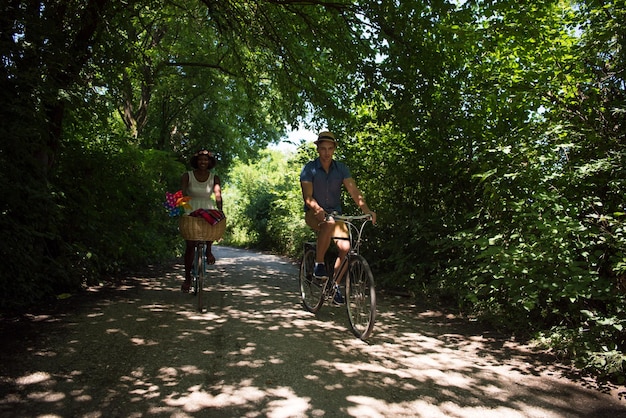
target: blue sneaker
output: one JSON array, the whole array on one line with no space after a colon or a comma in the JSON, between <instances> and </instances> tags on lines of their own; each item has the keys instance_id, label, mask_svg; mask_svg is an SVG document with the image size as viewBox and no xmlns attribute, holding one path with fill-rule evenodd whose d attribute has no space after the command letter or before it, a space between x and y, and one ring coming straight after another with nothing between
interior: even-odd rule
<instances>
[{"instance_id":1,"label":"blue sneaker","mask_svg":"<svg viewBox=\"0 0 626 418\"><path fill-rule=\"evenodd\" d=\"M339 286L336 283L335 286L335 293L333 299L334 304L339 305L343 305L344 303L344 299L340 290Z\"/></svg>"},{"instance_id":2,"label":"blue sneaker","mask_svg":"<svg viewBox=\"0 0 626 418\"><path fill-rule=\"evenodd\" d=\"M322 263L315 265L314 272L314 274L313 272L315 278L321 280L327 280L328 276L325 267L326 266Z\"/></svg>"}]
</instances>

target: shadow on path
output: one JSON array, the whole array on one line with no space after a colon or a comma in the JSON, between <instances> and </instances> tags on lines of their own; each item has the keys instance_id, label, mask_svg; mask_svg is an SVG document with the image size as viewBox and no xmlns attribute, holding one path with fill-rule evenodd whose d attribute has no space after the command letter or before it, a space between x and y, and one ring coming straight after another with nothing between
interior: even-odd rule
<instances>
[{"instance_id":1,"label":"shadow on path","mask_svg":"<svg viewBox=\"0 0 626 418\"><path fill-rule=\"evenodd\" d=\"M264 417L334 416L377 417L626 417L626 402L620 400L624 387L588 388L582 380L568 379L571 369L551 364L549 357L444 312L422 309L405 299L380 297L379 315L372 338L366 343L351 337L344 308L323 307L317 316L302 310L298 294L297 267L285 258L218 246L214 248L218 262L211 269L205 295L206 313L196 313L194 296L180 293L182 266L175 264L165 269L153 269L126 279L116 288L93 289L65 311L1 320L2 348L0 387L0 415L4 417L56 416L63 417L185 417L189 416Z\"/></svg>"}]
</instances>

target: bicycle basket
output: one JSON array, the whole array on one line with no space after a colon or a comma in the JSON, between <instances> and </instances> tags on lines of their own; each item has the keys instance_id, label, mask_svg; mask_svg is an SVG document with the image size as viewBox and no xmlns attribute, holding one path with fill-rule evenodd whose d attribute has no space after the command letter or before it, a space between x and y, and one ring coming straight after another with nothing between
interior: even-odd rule
<instances>
[{"instance_id":1,"label":"bicycle basket","mask_svg":"<svg viewBox=\"0 0 626 418\"><path fill-rule=\"evenodd\" d=\"M212 225L203 218L184 215L180 217L179 224L179 229L184 239L192 241L215 241L222 238L226 227L226 218L222 219L214 225Z\"/></svg>"}]
</instances>

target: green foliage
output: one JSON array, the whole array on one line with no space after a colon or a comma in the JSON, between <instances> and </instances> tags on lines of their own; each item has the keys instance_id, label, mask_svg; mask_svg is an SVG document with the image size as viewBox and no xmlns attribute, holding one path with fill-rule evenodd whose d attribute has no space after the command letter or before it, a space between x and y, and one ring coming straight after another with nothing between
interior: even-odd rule
<instances>
[{"instance_id":1,"label":"green foliage","mask_svg":"<svg viewBox=\"0 0 626 418\"><path fill-rule=\"evenodd\" d=\"M117 273L121 268L139 267L143 264L162 260L172 256L177 236L174 222L169 222L162 206L166 190L173 191L179 188L178 184L174 185L170 179L179 178L184 168L174 160L174 156L164 152L140 150L113 138L105 143L86 147L79 141L66 143L63 152L63 159L58 171L58 187L64 191L61 202L67 209L63 211L65 222L73 224L74 228L67 228L62 235L63 242L71 246L77 264L84 269L81 273L86 279L93 279L89 273Z\"/></svg>"},{"instance_id":2,"label":"green foliage","mask_svg":"<svg viewBox=\"0 0 626 418\"><path fill-rule=\"evenodd\" d=\"M61 293L75 293L82 285L98 283L102 278L130 268L135 268L174 257L179 241L176 224L168 218L162 206L167 185L171 191L176 186L166 180L180 173L183 168L169 153L139 150L122 141L111 139L103 143L86 144L80 140L66 141L62 151L62 160L50 181L47 195L28 188L21 190L30 197L25 200L26 207L21 211L29 222L17 223L17 216L1 218L8 221L1 247L4 260L20 260L19 263L3 263L4 270L0 282L4 292L2 309L13 309L37 303Z\"/></svg>"},{"instance_id":3,"label":"green foliage","mask_svg":"<svg viewBox=\"0 0 626 418\"><path fill-rule=\"evenodd\" d=\"M572 9L566 2L511 6L505 3L467 2L458 9L447 3L429 4L406 2L392 8L390 3L369 3L366 14L380 29L373 40L380 46L382 60L376 69L381 87L353 107L354 118L348 125L353 134L345 154L359 177L368 197L374 196L381 223L377 231L377 252L367 256L377 272L377 279L389 287L401 288L417 294L450 299L461 309L509 330L526 334L555 327L573 330L566 338L589 363L609 365L606 352L618 360L625 349L624 332L608 324L621 324L624 319L624 256L624 114L623 43L624 2L607 2L602 6L588 3Z\"/></svg>"},{"instance_id":4,"label":"green foliage","mask_svg":"<svg viewBox=\"0 0 626 418\"><path fill-rule=\"evenodd\" d=\"M0 265L0 289L2 296L0 303L0 310L14 309L47 298L66 285L67 281L64 274L64 265L56 257L59 243L55 240L58 229L58 221L61 216L59 208L54 204L54 195L42 178L33 178L25 174L28 163L18 168L2 157L0 172L1 178L16 180L12 183L4 182L0 188L3 198L0 220L0 255L3 261ZM3 152L3 157L9 156Z\"/></svg>"},{"instance_id":5,"label":"green foliage","mask_svg":"<svg viewBox=\"0 0 626 418\"><path fill-rule=\"evenodd\" d=\"M301 192L299 186L299 175L301 167L297 167L293 160L288 160L286 156L278 151L266 151L260 154L259 159L249 164L237 162L230 171L230 182L224 190L225 210L229 219L228 227L230 232L227 242L237 245L263 249L294 256L300 251L303 237L310 235L310 230L304 224Z\"/></svg>"}]
</instances>

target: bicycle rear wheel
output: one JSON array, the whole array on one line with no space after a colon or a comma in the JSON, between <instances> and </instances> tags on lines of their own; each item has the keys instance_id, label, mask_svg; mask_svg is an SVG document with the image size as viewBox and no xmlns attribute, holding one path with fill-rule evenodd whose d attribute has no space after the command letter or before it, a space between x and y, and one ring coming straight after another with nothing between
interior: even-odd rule
<instances>
[{"instance_id":1,"label":"bicycle rear wheel","mask_svg":"<svg viewBox=\"0 0 626 418\"><path fill-rule=\"evenodd\" d=\"M373 276L370 268L366 260L361 255L351 255L349 262L346 284L346 302L348 317L354 335L363 340L370 336L374 326L376 315L376 294Z\"/></svg>"},{"instance_id":2,"label":"bicycle rear wheel","mask_svg":"<svg viewBox=\"0 0 626 418\"><path fill-rule=\"evenodd\" d=\"M302 302L305 309L310 312L315 313L320 310L323 300L323 289L326 281L321 281L315 278L313 274L316 253L314 248L307 248L304 253L300 268L299 280L301 293Z\"/></svg>"}]
</instances>

